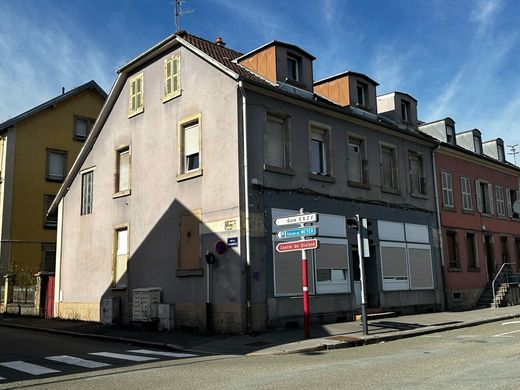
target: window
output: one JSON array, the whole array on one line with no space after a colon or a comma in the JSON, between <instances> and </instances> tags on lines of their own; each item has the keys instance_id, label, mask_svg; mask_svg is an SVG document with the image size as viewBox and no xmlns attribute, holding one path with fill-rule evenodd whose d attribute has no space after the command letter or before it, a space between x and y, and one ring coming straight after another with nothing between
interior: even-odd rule
<instances>
[{"instance_id":1,"label":"window","mask_svg":"<svg viewBox=\"0 0 520 390\"><path fill-rule=\"evenodd\" d=\"M129 79L129 117L133 116L140 113L144 111L144 96L143 89L144 91L143 78L143 72Z\"/></svg>"},{"instance_id":2,"label":"window","mask_svg":"<svg viewBox=\"0 0 520 390\"><path fill-rule=\"evenodd\" d=\"M316 270L316 289L317 293L330 293L349 292L350 288L348 268L348 249L347 240L321 238L319 248L314 251L315 258L314 262Z\"/></svg>"},{"instance_id":3,"label":"window","mask_svg":"<svg viewBox=\"0 0 520 390\"><path fill-rule=\"evenodd\" d=\"M201 251L200 228L200 213L196 213L185 215L180 217L180 256L178 269L181 271L200 270L201 266Z\"/></svg>"},{"instance_id":4,"label":"window","mask_svg":"<svg viewBox=\"0 0 520 390\"><path fill-rule=\"evenodd\" d=\"M475 233L466 232L466 245L468 264L468 269L478 269L479 267L478 257L476 247Z\"/></svg>"},{"instance_id":5,"label":"window","mask_svg":"<svg viewBox=\"0 0 520 390\"><path fill-rule=\"evenodd\" d=\"M46 179L49 181L61 182L64 180L66 173L67 156L67 152L61 150L47 149Z\"/></svg>"},{"instance_id":6,"label":"window","mask_svg":"<svg viewBox=\"0 0 520 390\"><path fill-rule=\"evenodd\" d=\"M357 82L357 89L356 87L357 93L357 103L358 105L366 107L367 105L367 99L366 101L367 96L367 92L368 88L367 84L361 83L362 82Z\"/></svg>"},{"instance_id":7,"label":"window","mask_svg":"<svg viewBox=\"0 0 520 390\"><path fill-rule=\"evenodd\" d=\"M177 96L181 94L180 83L180 57L176 56L173 56L164 60L164 97L163 101L166 101Z\"/></svg>"},{"instance_id":8,"label":"window","mask_svg":"<svg viewBox=\"0 0 520 390\"><path fill-rule=\"evenodd\" d=\"M498 144L497 146L498 158L499 161L505 162L505 158L504 149L503 145Z\"/></svg>"},{"instance_id":9,"label":"window","mask_svg":"<svg viewBox=\"0 0 520 390\"><path fill-rule=\"evenodd\" d=\"M300 75L301 59L295 56L288 54L287 59L287 78L290 80L301 82Z\"/></svg>"},{"instance_id":10,"label":"window","mask_svg":"<svg viewBox=\"0 0 520 390\"><path fill-rule=\"evenodd\" d=\"M410 122L411 118L410 117L410 102L401 100L401 120L404 122Z\"/></svg>"},{"instance_id":11,"label":"window","mask_svg":"<svg viewBox=\"0 0 520 390\"><path fill-rule=\"evenodd\" d=\"M516 254L516 270L517 272L520 271L520 238L516 237L515 236L514 243Z\"/></svg>"},{"instance_id":12,"label":"window","mask_svg":"<svg viewBox=\"0 0 520 390\"><path fill-rule=\"evenodd\" d=\"M77 141L84 141L87 137L89 133L94 122L94 119L87 118L83 117L79 117L75 116L74 120L73 139Z\"/></svg>"},{"instance_id":13,"label":"window","mask_svg":"<svg viewBox=\"0 0 520 390\"><path fill-rule=\"evenodd\" d=\"M368 184L368 161L366 158L365 141L364 139L349 135L348 140L348 148L347 152L348 164L348 179L350 182L362 184Z\"/></svg>"},{"instance_id":14,"label":"window","mask_svg":"<svg viewBox=\"0 0 520 390\"><path fill-rule=\"evenodd\" d=\"M501 243L501 249L502 263L508 263L509 261L508 239L508 237L506 236L502 236L500 237Z\"/></svg>"},{"instance_id":15,"label":"window","mask_svg":"<svg viewBox=\"0 0 520 390\"><path fill-rule=\"evenodd\" d=\"M385 145L381 145L380 154L381 152L381 166L382 188L383 190L398 191L397 163L396 148L393 146Z\"/></svg>"},{"instance_id":16,"label":"window","mask_svg":"<svg viewBox=\"0 0 520 390\"><path fill-rule=\"evenodd\" d=\"M518 218L520 217L518 213L513 210L513 206L519 199L519 191L514 189L507 188L506 190L507 202L508 214L510 218Z\"/></svg>"},{"instance_id":17,"label":"window","mask_svg":"<svg viewBox=\"0 0 520 390\"><path fill-rule=\"evenodd\" d=\"M457 234L456 231L446 231L447 240L447 244L448 260L449 268L460 269L460 264L458 252Z\"/></svg>"},{"instance_id":18,"label":"window","mask_svg":"<svg viewBox=\"0 0 520 390\"><path fill-rule=\"evenodd\" d=\"M130 194L130 170L131 166L130 157L130 146L126 146L116 150L116 163L115 186L115 194Z\"/></svg>"},{"instance_id":19,"label":"window","mask_svg":"<svg viewBox=\"0 0 520 390\"><path fill-rule=\"evenodd\" d=\"M201 168L201 115L199 114L179 121L178 126L179 161L179 169L180 173L178 179L181 180L195 176L198 176L202 173Z\"/></svg>"},{"instance_id":20,"label":"window","mask_svg":"<svg viewBox=\"0 0 520 390\"><path fill-rule=\"evenodd\" d=\"M426 182L424 174L423 154L411 151L409 153L410 175L410 186L412 194L417 194L426 195Z\"/></svg>"},{"instance_id":21,"label":"window","mask_svg":"<svg viewBox=\"0 0 520 390\"><path fill-rule=\"evenodd\" d=\"M452 180L452 176L450 173L446 172L441 172L442 193L443 195L443 206L446 207L453 208L454 206L453 189Z\"/></svg>"},{"instance_id":22,"label":"window","mask_svg":"<svg viewBox=\"0 0 520 390\"><path fill-rule=\"evenodd\" d=\"M455 144L455 134L454 129L452 126L448 125L446 125L446 142L450 144Z\"/></svg>"},{"instance_id":23,"label":"window","mask_svg":"<svg viewBox=\"0 0 520 390\"><path fill-rule=\"evenodd\" d=\"M93 176L94 170L87 171L89 172L82 173L81 177L82 181L81 204L81 215L92 214L93 196Z\"/></svg>"},{"instance_id":24,"label":"window","mask_svg":"<svg viewBox=\"0 0 520 390\"><path fill-rule=\"evenodd\" d=\"M43 226L46 228L56 228L57 224L57 212L47 215L47 211L48 211L55 197L55 195L50 195L46 194L44 195L43 204L43 215L44 221Z\"/></svg>"},{"instance_id":25,"label":"window","mask_svg":"<svg viewBox=\"0 0 520 390\"><path fill-rule=\"evenodd\" d=\"M115 253L113 279L113 283L115 287L120 288L127 288L127 268L129 253L129 247L128 226L123 226L125 227L116 228L115 233Z\"/></svg>"},{"instance_id":26,"label":"window","mask_svg":"<svg viewBox=\"0 0 520 390\"><path fill-rule=\"evenodd\" d=\"M497 215L497 216L501 216L504 217L505 215L505 207L504 192L502 187L500 186L496 186L495 189L496 195Z\"/></svg>"},{"instance_id":27,"label":"window","mask_svg":"<svg viewBox=\"0 0 520 390\"><path fill-rule=\"evenodd\" d=\"M476 183L477 205L478 211L482 213L489 214L493 214L493 198L492 185L486 182L480 181L482 180L477 180Z\"/></svg>"},{"instance_id":28,"label":"window","mask_svg":"<svg viewBox=\"0 0 520 390\"><path fill-rule=\"evenodd\" d=\"M56 249L56 243L41 243L42 263L42 271L47 272L55 272Z\"/></svg>"},{"instance_id":29,"label":"window","mask_svg":"<svg viewBox=\"0 0 520 390\"><path fill-rule=\"evenodd\" d=\"M463 210L470 211L474 210L473 209L472 202L471 183L471 179L470 178L461 176L461 188L462 202L462 206Z\"/></svg>"},{"instance_id":30,"label":"window","mask_svg":"<svg viewBox=\"0 0 520 390\"><path fill-rule=\"evenodd\" d=\"M288 117L268 113L266 117L266 126L264 136L264 160L266 166L282 168L291 168L289 133Z\"/></svg>"},{"instance_id":31,"label":"window","mask_svg":"<svg viewBox=\"0 0 520 390\"><path fill-rule=\"evenodd\" d=\"M326 176L331 174L331 170L329 164L329 130L324 128L313 126L311 124L310 135L310 157L311 173L314 174Z\"/></svg>"},{"instance_id":32,"label":"window","mask_svg":"<svg viewBox=\"0 0 520 390\"><path fill-rule=\"evenodd\" d=\"M473 137L474 149L475 153L480 154L482 154L482 150L481 141L480 137L479 137L475 135Z\"/></svg>"}]
</instances>

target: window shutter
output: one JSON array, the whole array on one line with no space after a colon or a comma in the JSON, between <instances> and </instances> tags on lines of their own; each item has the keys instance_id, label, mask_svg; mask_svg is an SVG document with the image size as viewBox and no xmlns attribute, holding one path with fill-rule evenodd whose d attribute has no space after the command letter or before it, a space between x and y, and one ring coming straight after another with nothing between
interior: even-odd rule
<instances>
[{"instance_id":1,"label":"window shutter","mask_svg":"<svg viewBox=\"0 0 520 390\"><path fill-rule=\"evenodd\" d=\"M507 207L508 211L508 216L511 218L513 216L512 211L512 205L510 192L510 188L507 187L506 190Z\"/></svg>"},{"instance_id":2,"label":"window shutter","mask_svg":"<svg viewBox=\"0 0 520 390\"><path fill-rule=\"evenodd\" d=\"M171 60L166 59L164 62L164 96L169 96L171 93L172 88L171 79Z\"/></svg>"},{"instance_id":3,"label":"window shutter","mask_svg":"<svg viewBox=\"0 0 520 390\"><path fill-rule=\"evenodd\" d=\"M172 93L175 95L179 94L180 88L179 78L180 74L180 61L179 57L174 57L171 63L172 70L171 68L172 80Z\"/></svg>"},{"instance_id":4,"label":"window shutter","mask_svg":"<svg viewBox=\"0 0 520 390\"><path fill-rule=\"evenodd\" d=\"M134 79L130 84L129 103L129 111L131 112L135 111L136 108L135 103L136 102L135 97L135 92L136 84Z\"/></svg>"},{"instance_id":5,"label":"window shutter","mask_svg":"<svg viewBox=\"0 0 520 390\"><path fill-rule=\"evenodd\" d=\"M275 119L268 119L266 124L265 155L265 160L266 164L279 167L285 167L284 148L285 150L284 133L285 127L283 122L281 122Z\"/></svg>"},{"instance_id":6,"label":"window shutter","mask_svg":"<svg viewBox=\"0 0 520 390\"><path fill-rule=\"evenodd\" d=\"M184 155L187 156L199 153L199 127L198 122L197 124L191 125L184 128Z\"/></svg>"},{"instance_id":7,"label":"window shutter","mask_svg":"<svg viewBox=\"0 0 520 390\"><path fill-rule=\"evenodd\" d=\"M136 102L135 109L137 109L141 107L143 103L142 102L142 79L140 76L136 81Z\"/></svg>"},{"instance_id":8,"label":"window shutter","mask_svg":"<svg viewBox=\"0 0 520 390\"><path fill-rule=\"evenodd\" d=\"M480 180L476 180L475 183L476 190L477 204L477 208L479 212L482 212L482 202L481 185Z\"/></svg>"},{"instance_id":9,"label":"window shutter","mask_svg":"<svg viewBox=\"0 0 520 390\"><path fill-rule=\"evenodd\" d=\"M493 186L490 184L487 185L488 189L489 197L490 214L494 214L493 196L493 189L492 191Z\"/></svg>"}]
</instances>

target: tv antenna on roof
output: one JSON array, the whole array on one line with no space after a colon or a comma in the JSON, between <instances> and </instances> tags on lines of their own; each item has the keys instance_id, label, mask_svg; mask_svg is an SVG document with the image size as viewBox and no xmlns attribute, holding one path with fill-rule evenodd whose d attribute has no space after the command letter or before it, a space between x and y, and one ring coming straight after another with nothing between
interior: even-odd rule
<instances>
[{"instance_id":1,"label":"tv antenna on roof","mask_svg":"<svg viewBox=\"0 0 520 390\"><path fill-rule=\"evenodd\" d=\"M516 148L519 145L517 144L513 145L508 145L506 146L512 150L507 154L513 155L514 161L515 166L516 164L516 154L519 154L520 152L517 151Z\"/></svg>"},{"instance_id":2,"label":"tv antenna on roof","mask_svg":"<svg viewBox=\"0 0 520 390\"><path fill-rule=\"evenodd\" d=\"M174 10L175 22L176 32L180 31L180 27L179 20L180 16L182 16L190 14L194 12L194 9L186 9L186 10L182 8L182 4L186 2L186 0L175 0L175 12Z\"/></svg>"}]
</instances>

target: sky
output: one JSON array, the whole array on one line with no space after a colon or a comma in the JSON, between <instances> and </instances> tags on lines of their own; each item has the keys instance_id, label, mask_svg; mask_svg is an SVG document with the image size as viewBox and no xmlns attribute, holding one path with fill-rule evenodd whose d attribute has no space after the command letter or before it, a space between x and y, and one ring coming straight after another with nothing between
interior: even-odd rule
<instances>
[{"instance_id":1,"label":"sky","mask_svg":"<svg viewBox=\"0 0 520 390\"><path fill-rule=\"evenodd\" d=\"M279 40L297 45L314 56L314 80L320 79L347 70L363 73L379 83L377 94L395 91L407 92L418 100L418 115L420 120L427 122L448 117L454 119L457 132L478 128L484 141L501 137L506 146L517 144L520 152L520 1L514 0L224 0L190 0L183 3L184 10L194 10L180 17L180 29L209 40L222 37L228 47L246 53L272 40ZM116 70L136 56L175 32L174 0L0 0L0 123L60 94L62 86L69 90L93 79L109 93L116 77ZM520 166L520 154L515 157Z\"/></svg>"}]
</instances>

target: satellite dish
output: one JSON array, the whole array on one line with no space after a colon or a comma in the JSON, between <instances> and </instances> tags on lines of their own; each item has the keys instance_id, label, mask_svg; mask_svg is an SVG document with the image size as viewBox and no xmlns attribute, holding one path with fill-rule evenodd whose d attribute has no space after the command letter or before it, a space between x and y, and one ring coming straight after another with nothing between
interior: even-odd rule
<instances>
[{"instance_id":1,"label":"satellite dish","mask_svg":"<svg viewBox=\"0 0 520 390\"><path fill-rule=\"evenodd\" d=\"M514 202L512 207L514 212L518 214L520 214L520 199Z\"/></svg>"}]
</instances>

